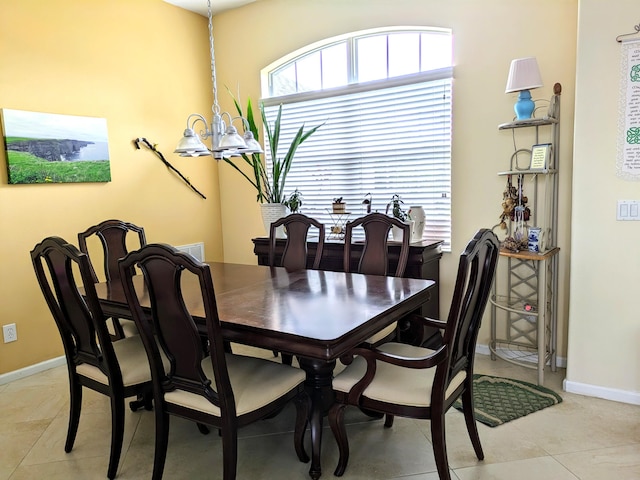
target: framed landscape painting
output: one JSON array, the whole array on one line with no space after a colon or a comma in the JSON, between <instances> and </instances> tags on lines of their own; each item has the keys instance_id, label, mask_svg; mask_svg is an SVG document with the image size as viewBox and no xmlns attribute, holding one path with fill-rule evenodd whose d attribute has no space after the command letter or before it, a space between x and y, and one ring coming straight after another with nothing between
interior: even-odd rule
<instances>
[{"instance_id":1,"label":"framed landscape painting","mask_svg":"<svg viewBox=\"0 0 640 480\"><path fill-rule=\"evenodd\" d=\"M76 116L3 109L2 114L5 148L7 157L8 179L10 184L24 184L82 182L111 182L109 150L106 119L101 118Z\"/></svg>"}]
</instances>

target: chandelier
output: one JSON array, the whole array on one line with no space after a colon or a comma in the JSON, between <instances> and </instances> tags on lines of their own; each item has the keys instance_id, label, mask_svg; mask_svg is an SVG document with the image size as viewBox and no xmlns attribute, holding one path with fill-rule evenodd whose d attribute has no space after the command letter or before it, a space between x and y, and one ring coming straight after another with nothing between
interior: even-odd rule
<instances>
[{"instance_id":1,"label":"chandelier","mask_svg":"<svg viewBox=\"0 0 640 480\"><path fill-rule=\"evenodd\" d=\"M211 0L207 0L208 12L208 23L211 66L211 78L213 91L212 120L210 125L203 115L196 113L190 114L187 119L186 128L174 152L184 157L191 156L191 157L212 155L216 159L233 156L239 156L243 154L263 153L261 146L255 139L248 126L247 120L240 116L233 116L226 112L222 112L218 103L213 33ZM245 132L242 137L232 122L241 121ZM212 142L210 149L203 141L208 139ZM198 123L202 123L200 132L196 133L196 127Z\"/></svg>"}]
</instances>

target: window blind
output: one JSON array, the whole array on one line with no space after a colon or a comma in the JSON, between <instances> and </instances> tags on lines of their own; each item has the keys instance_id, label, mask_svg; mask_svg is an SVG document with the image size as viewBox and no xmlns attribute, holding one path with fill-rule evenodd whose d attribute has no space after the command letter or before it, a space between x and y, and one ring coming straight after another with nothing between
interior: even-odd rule
<instances>
[{"instance_id":1,"label":"window blind","mask_svg":"<svg viewBox=\"0 0 640 480\"><path fill-rule=\"evenodd\" d=\"M352 218L363 215L367 206L361 204L367 194L371 194L373 211L383 212L394 194L400 195L406 210L415 205L424 207L426 217L423 240L443 240L443 249L450 250L451 224L450 184L451 170L451 75L445 78L371 89L359 87L355 92L311 98L283 105L280 146L283 156L299 126L305 123L306 129L323 123L322 127L302 144L298 149L286 182L286 192L290 193L297 188L303 195L302 212L330 226L333 222L330 213L333 198L342 197ZM265 100L265 112L270 125L274 122L280 101Z\"/></svg>"}]
</instances>

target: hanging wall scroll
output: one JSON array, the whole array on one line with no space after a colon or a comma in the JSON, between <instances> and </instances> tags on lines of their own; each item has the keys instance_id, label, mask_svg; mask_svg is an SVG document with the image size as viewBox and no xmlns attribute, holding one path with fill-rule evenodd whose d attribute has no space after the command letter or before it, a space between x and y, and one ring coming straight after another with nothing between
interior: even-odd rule
<instances>
[{"instance_id":1,"label":"hanging wall scroll","mask_svg":"<svg viewBox=\"0 0 640 480\"><path fill-rule=\"evenodd\" d=\"M620 71L621 78L618 129L618 141L616 171L618 176L624 179L640 181L640 35L640 25L635 25L635 33L620 35L616 40L622 44Z\"/></svg>"}]
</instances>

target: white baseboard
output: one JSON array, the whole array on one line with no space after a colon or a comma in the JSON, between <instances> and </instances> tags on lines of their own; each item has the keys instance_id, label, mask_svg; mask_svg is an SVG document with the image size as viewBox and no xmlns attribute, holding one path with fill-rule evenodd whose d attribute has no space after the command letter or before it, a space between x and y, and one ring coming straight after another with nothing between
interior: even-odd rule
<instances>
[{"instance_id":1,"label":"white baseboard","mask_svg":"<svg viewBox=\"0 0 640 480\"><path fill-rule=\"evenodd\" d=\"M566 392L578 394L586 396L595 397L618 402L636 405L640 405L640 392L627 391L605 387L570 381L565 379L563 383L563 388Z\"/></svg>"},{"instance_id":2,"label":"white baseboard","mask_svg":"<svg viewBox=\"0 0 640 480\"><path fill-rule=\"evenodd\" d=\"M12 381L20 379L53 368L66 364L66 356L61 356L43 362L10 372L4 374L0 374L0 385L6 384Z\"/></svg>"},{"instance_id":3,"label":"white baseboard","mask_svg":"<svg viewBox=\"0 0 640 480\"><path fill-rule=\"evenodd\" d=\"M640 405L640 392L627 391L570 381L565 379L563 382L563 390L567 392L592 397L600 398L627 404ZM477 344L476 349L476 353L490 356L491 352L488 345L483 345ZM566 357L557 357L557 367L566 368Z\"/></svg>"}]
</instances>

